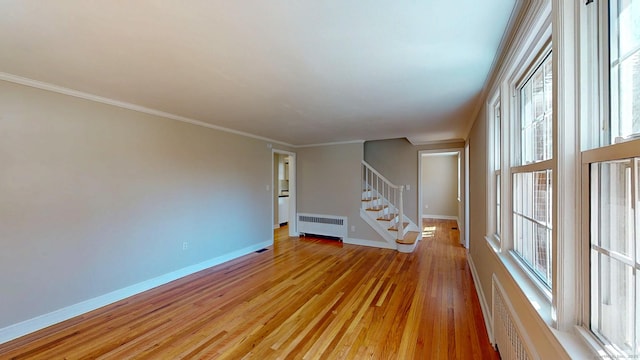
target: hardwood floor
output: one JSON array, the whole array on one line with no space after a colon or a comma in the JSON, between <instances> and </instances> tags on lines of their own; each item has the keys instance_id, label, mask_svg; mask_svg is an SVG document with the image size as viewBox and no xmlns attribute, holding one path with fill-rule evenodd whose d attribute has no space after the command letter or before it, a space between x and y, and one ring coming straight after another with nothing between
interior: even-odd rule
<instances>
[{"instance_id":1,"label":"hardwood floor","mask_svg":"<svg viewBox=\"0 0 640 360\"><path fill-rule=\"evenodd\" d=\"M391 250L345 245L335 241L312 238L288 238L286 228L276 231L275 245L267 249L203 271L0 346L0 359L252 359L499 359L489 343L477 297L466 260L465 250L458 244L458 233L452 220L425 221L426 235L413 254L404 254Z\"/></svg>"}]
</instances>

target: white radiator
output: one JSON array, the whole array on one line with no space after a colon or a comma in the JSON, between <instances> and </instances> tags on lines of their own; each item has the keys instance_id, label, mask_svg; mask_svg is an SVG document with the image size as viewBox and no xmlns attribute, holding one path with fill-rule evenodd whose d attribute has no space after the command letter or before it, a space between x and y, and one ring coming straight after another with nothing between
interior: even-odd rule
<instances>
[{"instance_id":1,"label":"white radiator","mask_svg":"<svg viewBox=\"0 0 640 360\"><path fill-rule=\"evenodd\" d=\"M493 321L495 342L502 360L526 360L539 359L536 352L532 350L531 344L521 323L497 277L493 275Z\"/></svg>"},{"instance_id":2,"label":"white radiator","mask_svg":"<svg viewBox=\"0 0 640 360\"><path fill-rule=\"evenodd\" d=\"M297 213L298 225L298 231L301 235L310 234L337 237L344 241L348 234L347 217L339 216L317 214Z\"/></svg>"}]
</instances>

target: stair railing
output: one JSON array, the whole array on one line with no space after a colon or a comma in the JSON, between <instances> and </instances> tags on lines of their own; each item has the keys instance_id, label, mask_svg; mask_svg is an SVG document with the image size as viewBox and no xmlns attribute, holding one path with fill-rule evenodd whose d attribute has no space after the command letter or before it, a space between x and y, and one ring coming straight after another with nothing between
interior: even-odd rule
<instances>
[{"instance_id":1,"label":"stair railing","mask_svg":"<svg viewBox=\"0 0 640 360\"><path fill-rule=\"evenodd\" d=\"M377 195L381 201L379 204L384 208L386 206L389 214L397 210L398 214L398 220L396 224L397 228L397 239L401 239L404 237L403 210L403 199L404 185L395 185L392 183L370 165L362 159L362 182L364 186L364 190L372 193L368 196L371 198Z\"/></svg>"}]
</instances>

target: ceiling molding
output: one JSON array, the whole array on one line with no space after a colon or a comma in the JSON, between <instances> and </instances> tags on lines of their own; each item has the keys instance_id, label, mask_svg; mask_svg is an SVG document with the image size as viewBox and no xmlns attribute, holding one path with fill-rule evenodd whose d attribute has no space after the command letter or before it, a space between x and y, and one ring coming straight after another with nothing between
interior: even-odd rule
<instances>
[{"instance_id":1,"label":"ceiling molding","mask_svg":"<svg viewBox=\"0 0 640 360\"><path fill-rule=\"evenodd\" d=\"M164 118L191 124L233 134L282 145L294 148L297 146L280 141L245 132L219 126L182 116L121 101L99 96L84 92L55 85L3 72L0 72L0 80L66 95L117 107Z\"/></svg>"}]
</instances>

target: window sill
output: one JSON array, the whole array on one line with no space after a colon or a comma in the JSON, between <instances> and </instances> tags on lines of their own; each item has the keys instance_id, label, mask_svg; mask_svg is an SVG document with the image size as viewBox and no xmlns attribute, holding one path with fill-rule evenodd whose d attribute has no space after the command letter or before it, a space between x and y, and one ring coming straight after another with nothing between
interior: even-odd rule
<instances>
[{"instance_id":1,"label":"window sill","mask_svg":"<svg viewBox=\"0 0 640 360\"><path fill-rule=\"evenodd\" d=\"M491 236L485 236L486 244L493 252L499 261L505 268L512 279L526 298L541 320L549 329L548 335L551 341L557 342L561 348L557 351L564 351L571 359L594 358L598 353L603 354L603 349L594 345L596 341L588 341L586 335L587 331L580 327L576 326L574 331L560 331L555 328L555 316L551 299L552 294L545 289L541 289L541 285L529 275L516 258L508 251L502 251L496 244L495 239Z\"/></svg>"},{"instance_id":2,"label":"window sill","mask_svg":"<svg viewBox=\"0 0 640 360\"><path fill-rule=\"evenodd\" d=\"M500 238L499 238L494 234L490 235L485 236L485 239L490 248L497 254L501 253L501 245Z\"/></svg>"},{"instance_id":3,"label":"window sill","mask_svg":"<svg viewBox=\"0 0 640 360\"><path fill-rule=\"evenodd\" d=\"M515 259L510 251L502 251L493 236L485 236L486 244L493 252L529 301L531 305L546 324L551 327L554 322L552 314L551 294L540 286L523 268L519 260Z\"/></svg>"},{"instance_id":4,"label":"window sill","mask_svg":"<svg viewBox=\"0 0 640 360\"><path fill-rule=\"evenodd\" d=\"M546 289L542 289L538 282L532 278L532 275L528 274L521 264L519 260L515 258L511 251L495 253L502 264L528 300L540 317L549 327L553 326L554 322L551 298L551 294Z\"/></svg>"}]
</instances>

